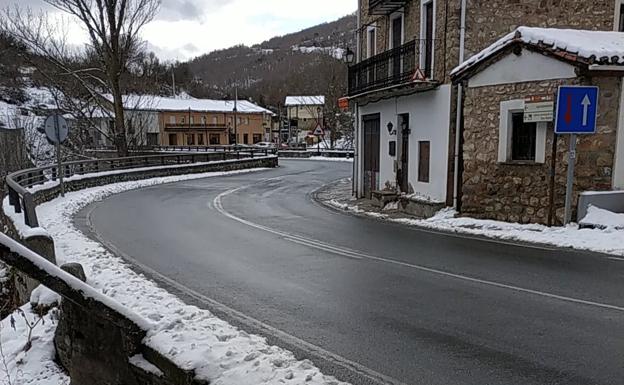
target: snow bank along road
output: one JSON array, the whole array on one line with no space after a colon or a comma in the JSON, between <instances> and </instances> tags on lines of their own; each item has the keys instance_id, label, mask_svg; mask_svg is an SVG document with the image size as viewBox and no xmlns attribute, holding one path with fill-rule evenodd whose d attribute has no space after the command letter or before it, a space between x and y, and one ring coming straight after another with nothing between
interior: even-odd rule
<instances>
[{"instance_id":1,"label":"snow bank along road","mask_svg":"<svg viewBox=\"0 0 624 385\"><path fill-rule=\"evenodd\" d=\"M256 331L260 330L300 354L313 350L314 358L323 357L318 363L327 374L343 375L335 368L339 366L362 372L381 381L409 384L622 384L624 372L624 262L588 253L529 247L437 233L325 210L311 200L312 192L328 182L348 176L352 165L345 162L281 161L281 168L229 178L212 178L152 187L115 195L80 212L76 222L86 224L99 239L191 302L199 303Z\"/></svg>"}]
</instances>

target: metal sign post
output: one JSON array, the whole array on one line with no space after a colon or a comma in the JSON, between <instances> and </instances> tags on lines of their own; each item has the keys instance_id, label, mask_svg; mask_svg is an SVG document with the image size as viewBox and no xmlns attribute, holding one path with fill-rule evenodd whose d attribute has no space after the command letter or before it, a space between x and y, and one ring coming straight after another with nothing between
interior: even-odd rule
<instances>
[{"instance_id":1,"label":"metal sign post","mask_svg":"<svg viewBox=\"0 0 624 385\"><path fill-rule=\"evenodd\" d=\"M598 97L599 91L598 87L578 86L561 86L558 93L557 108L557 116L555 130L555 134L570 134L569 138L570 142L569 146L566 191L564 218L564 224L570 223L572 219L572 207L575 163L576 159L576 144L577 134L594 134L596 131L596 126L598 106Z\"/></svg>"},{"instance_id":2,"label":"metal sign post","mask_svg":"<svg viewBox=\"0 0 624 385\"><path fill-rule=\"evenodd\" d=\"M53 115L46 118L44 125L45 133L49 141L55 145L57 161L57 172L59 180L61 197L64 197L65 193L65 186L64 186L61 153L61 143L66 140L69 132L67 121L61 115Z\"/></svg>"},{"instance_id":3,"label":"metal sign post","mask_svg":"<svg viewBox=\"0 0 624 385\"><path fill-rule=\"evenodd\" d=\"M571 222L572 214L572 204L573 184L575 171L576 149L576 134L572 134L569 136L570 144L569 142L568 165L567 169L566 192L565 203L564 220L564 224L567 224Z\"/></svg>"}]
</instances>

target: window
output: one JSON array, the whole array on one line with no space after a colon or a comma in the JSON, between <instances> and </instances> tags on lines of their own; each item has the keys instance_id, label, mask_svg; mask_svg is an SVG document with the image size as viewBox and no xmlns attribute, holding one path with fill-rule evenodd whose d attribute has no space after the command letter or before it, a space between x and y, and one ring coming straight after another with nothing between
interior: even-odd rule
<instances>
[{"instance_id":1,"label":"window","mask_svg":"<svg viewBox=\"0 0 624 385\"><path fill-rule=\"evenodd\" d=\"M185 124L185 118L183 115L180 119L180 123L183 124Z\"/></svg>"},{"instance_id":2,"label":"window","mask_svg":"<svg viewBox=\"0 0 624 385\"><path fill-rule=\"evenodd\" d=\"M197 135L197 144L201 146L205 145L204 144L204 135L200 133L198 134Z\"/></svg>"},{"instance_id":3,"label":"window","mask_svg":"<svg viewBox=\"0 0 624 385\"><path fill-rule=\"evenodd\" d=\"M419 153L418 176L418 181L420 182L429 183L430 179L430 141L419 141Z\"/></svg>"},{"instance_id":4,"label":"window","mask_svg":"<svg viewBox=\"0 0 624 385\"><path fill-rule=\"evenodd\" d=\"M249 136L246 132L244 135L243 133L243 144L249 144Z\"/></svg>"},{"instance_id":5,"label":"window","mask_svg":"<svg viewBox=\"0 0 624 385\"><path fill-rule=\"evenodd\" d=\"M369 58L375 55L376 53L376 27L374 26L369 26L367 30L367 58Z\"/></svg>"},{"instance_id":6,"label":"window","mask_svg":"<svg viewBox=\"0 0 624 385\"><path fill-rule=\"evenodd\" d=\"M209 134L209 144L212 145L219 145L220 143L220 134Z\"/></svg>"},{"instance_id":7,"label":"window","mask_svg":"<svg viewBox=\"0 0 624 385\"><path fill-rule=\"evenodd\" d=\"M174 116L170 116L169 118L170 124L176 124L176 117Z\"/></svg>"},{"instance_id":8,"label":"window","mask_svg":"<svg viewBox=\"0 0 624 385\"><path fill-rule=\"evenodd\" d=\"M247 116L245 119L245 124L248 125L250 124L250 120Z\"/></svg>"},{"instance_id":9,"label":"window","mask_svg":"<svg viewBox=\"0 0 624 385\"><path fill-rule=\"evenodd\" d=\"M516 161L535 161L535 151L536 135L537 131L536 127L536 123L524 123L524 112L514 112L512 115L512 130L511 151L512 155L511 160Z\"/></svg>"},{"instance_id":10,"label":"window","mask_svg":"<svg viewBox=\"0 0 624 385\"><path fill-rule=\"evenodd\" d=\"M421 0L421 42L420 46L421 54L421 67L424 73L428 78L432 78L433 72L434 54L434 34L435 28L434 19L435 15L434 0Z\"/></svg>"},{"instance_id":11,"label":"window","mask_svg":"<svg viewBox=\"0 0 624 385\"><path fill-rule=\"evenodd\" d=\"M156 146L159 144L158 141L158 134L156 133L147 133L147 145L150 146Z\"/></svg>"},{"instance_id":12,"label":"window","mask_svg":"<svg viewBox=\"0 0 624 385\"><path fill-rule=\"evenodd\" d=\"M237 117L237 125L241 125L242 119L241 121L241 117Z\"/></svg>"},{"instance_id":13,"label":"window","mask_svg":"<svg viewBox=\"0 0 624 385\"><path fill-rule=\"evenodd\" d=\"M169 145L174 146L178 145L177 144L177 134L169 134Z\"/></svg>"},{"instance_id":14,"label":"window","mask_svg":"<svg viewBox=\"0 0 624 385\"><path fill-rule=\"evenodd\" d=\"M498 161L502 163L509 162L524 162L545 163L546 141L547 122L531 123L524 123L524 100L520 99L501 102L500 109L499 143L498 154Z\"/></svg>"},{"instance_id":15,"label":"window","mask_svg":"<svg viewBox=\"0 0 624 385\"><path fill-rule=\"evenodd\" d=\"M212 123L215 125L219 124L218 123L218 117L214 116L212 118Z\"/></svg>"},{"instance_id":16,"label":"window","mask_svg":"<svg viewBox=\"0 0 624 385\"><path fill-rule=\"evenodd\" d=\"M207 121L207 117L205 116L203 116L202 119L202 124L205 125L206 125Z\"/></svg>"},{"instance_id":17,"label":"window","mask_svg":"<svg viewBox=\"0 0 624 385\"><path fill-rule=\"evenodd\" d=\"M193 145L195 144L194 139L194 134L188 134L186 135L187 141L187 145Z\"/></svg>"},{"instance_id":18,"label":"window","mask_svg":"<svg viewBox=\"0 0 624 385\"><path fill-rule=\"evenodd\" d=\"M619 32L624 32L624 3L623 1L619 1L616 5L616 22L615 26Z\"/></svg>"},{"instance_id":19,"label":"window","mask_svg":"<svg viewBox=\"0 0 624 385\"><path fill-rule=\"evenodd\" d=\"M403 27L403 14L399 14L391 19L390 27L390 48L396 48L402 45L404 40Z\"/></svg>"},{"instance_id":20,"label":"window","mask_svg":"<svg viewBox=\"0 0 624 385\"><path fill-rule=\"evenodd\" d=\"M262 134L253 134L253 144L254 144L258 143L262 141Z\"/></svg>"},{"instance_id":21,"label":"window","mask_svg":"<svg viewBox=\"0 0 624 385\"><path fill-rule=\"evenodd\" d=\"M190 124L194 124L194 118L193 116L189 116L189 122Z\"/></svg>"}]
</instances>

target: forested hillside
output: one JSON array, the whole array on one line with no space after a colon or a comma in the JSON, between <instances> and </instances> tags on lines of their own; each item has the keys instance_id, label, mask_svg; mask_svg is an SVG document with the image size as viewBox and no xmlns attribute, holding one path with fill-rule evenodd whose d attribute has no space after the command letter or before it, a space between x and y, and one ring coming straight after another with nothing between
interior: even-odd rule
<instances>
[{"instance_id":1,"label":"forested hillside","mask_svg":"<svg viewBox=\"0 0 624 385\"><path fill-rule=\"evenodd\" d=\"M252 47L239 46L217 51L195 58L188 63L188 74L195 80L188 87L193 95L220 98L233 96L233 87L238 86L241 97L250 98L261 104L274 107L283 102L284 98L287 94L325 94L328 98L328 103L334 103L336 98L344 94L347 70L341 56L347 47L354 48L354 34L356 19L353 14L330 23L326 23L291 34L274 38Z\"/></svg>"}]
</instances>

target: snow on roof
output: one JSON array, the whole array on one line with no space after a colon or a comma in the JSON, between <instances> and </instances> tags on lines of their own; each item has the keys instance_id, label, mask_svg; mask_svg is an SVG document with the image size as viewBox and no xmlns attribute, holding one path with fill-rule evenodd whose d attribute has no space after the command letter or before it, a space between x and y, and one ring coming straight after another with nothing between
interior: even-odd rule
<instances>
[{"instance_id":1,"label":"snow on roof","mask_svg":"<svg viewBox=\"0 0 624 385\"><path fill-rule=\"evenodd\" d=\"M473 56L451 71L452 76L464 71L488 58L512 44L518 42L569 53L588 60L606 61L610 64L624 65L624 33L609 31L596 31L567 29L520 27L506 35L482 51Z\"/></svg>"},{"instance_id":2,"label":"snow on roof","mask_svg":"<svg viewBox=\"0 0 624 385\"><path fill-rule=\"evenodd\" d=\"M191 97L185 98L164 97L151 95L125 95L123 99L124 108L131 110L160 111L182 111L211 112L233 112L235 103L233 100L196 99ZM260 113L273 114L273 112L246 100L239 100L236 104L237 112L242 113ZM112 95L104 95L105 98L112 102Z\"/></svg>"},{"instance_id":3,"label":"snow on roof","mask_svg":"<svg viewBox=\"0 0 624 385\"><path fill-rule=\"evenodd\" d=\"M285 106L292 106L313 105L325 105L325 96L286 96Z\"/></svg>"}]
</instances>

